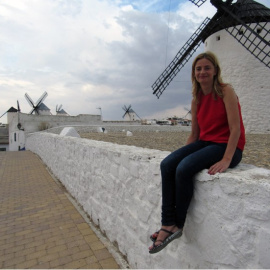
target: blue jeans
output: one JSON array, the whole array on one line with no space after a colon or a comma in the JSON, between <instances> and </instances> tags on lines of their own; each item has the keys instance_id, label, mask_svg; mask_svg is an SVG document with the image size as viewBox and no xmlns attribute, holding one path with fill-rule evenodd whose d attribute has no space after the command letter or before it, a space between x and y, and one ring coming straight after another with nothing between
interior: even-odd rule
<instances>
[{"instance_id":1,"label":"blue jeans","mask_svg":"<svg viewBox=\"0 0 270 270\"><path fill-rule=\"evenodd\" d=\"M203 141L196 141L173 152L162 161L160 167L161 167L162 185L162 208L161 223L165 226L177 225L178 227L183 228L191 199L193 195L193 179L194 175L204 169L210 168L214 164L222 159L226 149L227 144L221 144ZM232 168L239 164L242 158L242 151L237 148L229 167Z\"/></svg>"}]
</instances>

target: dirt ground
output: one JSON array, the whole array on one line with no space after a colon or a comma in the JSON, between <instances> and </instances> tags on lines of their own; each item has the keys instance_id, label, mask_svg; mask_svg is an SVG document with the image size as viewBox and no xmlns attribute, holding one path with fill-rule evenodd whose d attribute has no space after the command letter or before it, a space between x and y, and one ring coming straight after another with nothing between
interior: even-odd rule
<instances>
[{"instance_id":1,"label":"dirt ground","mask_svg":"<svg viewBox=\"0 0 270 270\"><path fill-rule=\"evenodd\" d=\"M132 132L133 136L127 136L125 132L118 132L100 133L94 132L86 133L82 133L79 135L83 138L94 140L110 142L123 145L132 145L134 146L152 149L156 149L164 151L173 151L184 145L189 135L189 132L183 132L185 131L177 132L138 132ZM244 151L243 158L242 162L248 164L256 165L256 166L265 168L270 169L270 134L246 134L246 145Z\"/></svg>"}]
</instances>

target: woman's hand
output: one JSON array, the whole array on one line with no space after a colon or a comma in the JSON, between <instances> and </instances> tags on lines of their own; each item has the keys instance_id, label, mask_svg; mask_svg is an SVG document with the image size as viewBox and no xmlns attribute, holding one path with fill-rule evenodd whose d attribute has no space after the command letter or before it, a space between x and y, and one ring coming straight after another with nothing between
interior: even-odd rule
<instances>
[{"instance_id":1,"label":"woman's hand","mask_svg":"<svg viewBox=\"0 0 270 270\"><path fill-rule=\"evenodd\" d=\"M217 173L221 173L227 170L229 166L231 161L230 160L222 159L222 160L216 163L209 168L208 173L211 175L213 175Z\"/></svg>"}]
</instances>

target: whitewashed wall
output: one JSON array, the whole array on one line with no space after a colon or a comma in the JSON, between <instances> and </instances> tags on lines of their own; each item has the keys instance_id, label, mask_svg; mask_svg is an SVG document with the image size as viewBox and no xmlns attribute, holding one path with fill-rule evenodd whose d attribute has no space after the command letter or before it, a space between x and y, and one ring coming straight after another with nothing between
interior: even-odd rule
<instances>
[{"instance_id":1,"label":"whitewashed wall","mask_svg":"<svg viewBox=\"0 0 270 270\"><path fill-rule=\"evenodd\" d=\"M65 125L79 125L102 124L101 115L92 115L82 114L75 116L51 115L37 115L33 114L31 115L23 113L8 113L9 133L19 131L17 126L19 122L22 128L25 132L27 134L32 132L36 132L42 130L46 127L47 128L57 127Z\"/></svg>"},{"instance_id":2,"label":"whitewashed wall","mask_svg":"<svg viewBox=\"0 0 270 270\"><path fill-rule=\"evenodd\" d=\"M240 165L236 169L214 176L209 176L205 170L196 177L195 192L189 211L183 236L169 245L166 249L155 255L150 255L147 250L150 245L149 235L160 227L160 206L161 201L160 186L160 173L159 166L160 162L169 152L165 152L115 144L43 133L36 133L27 138L26 147L38 155L67 189L83 207L93 220L108 237L111 242L117 243L122 254L126 255L131 268L270 268L270 171L249 165Z\"/></svg>"}]
</instances>

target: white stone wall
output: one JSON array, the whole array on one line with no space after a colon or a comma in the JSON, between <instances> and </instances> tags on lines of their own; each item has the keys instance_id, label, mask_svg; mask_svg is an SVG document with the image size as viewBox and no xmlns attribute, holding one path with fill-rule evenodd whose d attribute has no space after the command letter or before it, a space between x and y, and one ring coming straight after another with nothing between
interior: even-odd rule
<instances>
[{"instance_id":1,"label":"white stone wall","mask_svg":"<svg viewBox=\"0 0 270 270\"><path fill-rule=\"evenodd\" d=\"M270 69L267 67L257 59L225 30L221 30L213 34L205 40L205 50L214 52L218 56L222 71L224 82L232 84L239 98L241 105L244 124L247 132L265 133L265 132L270 131L270 115L269 111L270 95ZM270 35L266 39L270 40ZM270 28L270 22L267 27Z\"/></svg>"},{"instance_id":2,"label":"white stone wall","mask_svg":"<svg viewBox=\"0 0 270 270\"><path fill-rule=\"evenodd\" d=\"M119 249L127 258L131 268L270 268L270 175L270 171L249 165L241 165L234 169L215 176L208 175L206 171L201 172L196 178L194 198L191 203L183 235L180 239L175 240L163 251L154 255L148 254L148 247L151 243L149 238L150 234L160 227L161 192L159 163L169 152L139 148L131 146L125 146L108 143L44 133L35 133L27 138L26 147L38 155L81 205L93 220L107 236L112 243L117 243Z\"/></svg>"},{"instance_id":3,"label":"white stone wall","mask_svg":"<svg viewBox=\"0 0 270 270\"><path fill-rule=\"evenodd\" d=\"M21 127L26 133L35 132L42 130L42 127L50 128L55 127L64 126L71 125L69 126L78 125L87 125L102 124L101 115L90 115L82 114L75 116L50 115L32 115L21 113L7 113L10 120L9 125L9 132L13 132L18 130L17 125L21 122Z\"/></svg>"}]
</instances>

